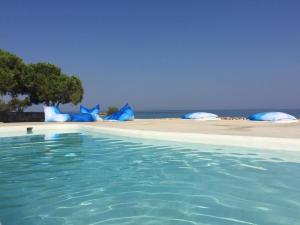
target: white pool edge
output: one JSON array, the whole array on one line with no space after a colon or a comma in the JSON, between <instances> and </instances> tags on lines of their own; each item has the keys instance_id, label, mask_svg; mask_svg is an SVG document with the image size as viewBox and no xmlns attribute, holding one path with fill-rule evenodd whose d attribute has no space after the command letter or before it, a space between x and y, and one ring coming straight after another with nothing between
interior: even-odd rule
<instances>
[{"instance_id":1,"label":"white pool edge","mask_svg":"<svg viewBox=\"0 0 300 225\"><path fill-rule=\"evenodd\" d=\"M212 134L190 133L169 132L151 131L128 129L97 127L92 125L82 124L26 124L22 125L0 127L0 137L21 136L26 134L26 127L33 127L33 134L41 134L49 132L56 132L65 133L85 131L91 131L106 134L126 137L148 139L156 140L173 141L185 143L193 143L217 145L241 147L258 148L270 150L300 151L300 139L284 138L263 137L245 136L226 135Z\"/></svg>"}]
</instances>

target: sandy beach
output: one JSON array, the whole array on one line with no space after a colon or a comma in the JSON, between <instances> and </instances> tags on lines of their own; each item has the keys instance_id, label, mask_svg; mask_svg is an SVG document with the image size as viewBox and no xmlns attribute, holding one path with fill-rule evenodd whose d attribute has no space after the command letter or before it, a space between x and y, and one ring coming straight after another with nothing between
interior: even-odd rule
<instances>
[{"instance_id":1,"label":"sandy beach","mask_svg":"<svg viewBox=\"0 0 300 225\"><path fill-rule=\"evenodd\" d=\"M113 128L129 130L154 131L161 132L191 133L196 134L213 134L222 135L245 136L262 137L287 138L300 139L300 122L290 123L255 122L246 120L228 120L206 121L187 120L177 119L137 119L133 121L123 122L111 122L105 121L105 122L81 123L48 123L42 122L20 123L0 123L0 128L4 129L8 127L34 125L55 125L62 124L60 125L68 124L87 125L102 128Z\"/></svg>"},{"instance_id":2,"label":"sandy beach","mask_svg":"<svg viewBox=\"0 0 300 225\"><path fill-rule=\"evenodd\" d=\"M26 135L26 127L33 127L34 134L42 134L45 132L80 132L84 131L89 132L99 132L104 134L115 135L134 138L141 138L157 140L162 140L179 142L194 143L233 146L283 150L300 151L300 122L290 123L256 122L244 120L230 120L208 121L185 120L177 119L137 119L137 120L126 122L105 122L83 123L0 123L0 136L7 136L16 135L17 131L21 135Z\"/></svg>"},{"instance_id":3,"label":"sandy beach","mask_svg":"<svg viewBox=\"0 0 300 225\"><path fill-rule=\"evenodd\" d=\"M300 138L300 123L282 123L260 122L256 122L244 120L228 120L206 121L187 120L177 119L139 119L134 121L126 122L105 122L89 123L93 126L106 127L151 131L171 132L188 133L211 134L227 135L248 136L266 137L287 138Z\"/></svg>"}]
</instances>

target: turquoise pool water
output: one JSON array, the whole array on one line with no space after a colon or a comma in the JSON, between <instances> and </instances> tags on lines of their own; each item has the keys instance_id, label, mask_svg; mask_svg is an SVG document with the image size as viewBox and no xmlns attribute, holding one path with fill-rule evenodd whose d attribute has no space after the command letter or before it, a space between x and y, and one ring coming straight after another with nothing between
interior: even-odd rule
<instances>
[{"instance_id":1,"label":"turquoise pool water","mask_svg":"<svg viewBox=\"0 0 300 225\"><path fill-rule=\"evenodd\" d=\"M195 145L169 145L165 143L149 143L104 136L75 133L76 134L44 135L32 135L16 137L0 138L0 224L5 225L58 225L135 224L139 225L162 224L182 225L201 224L210 225L225 224L296 225L300 224L300 171L299 154L286 159L289 153L274 153L248 149L226 148L219 146Z\"/></svg>"}]
</instances>

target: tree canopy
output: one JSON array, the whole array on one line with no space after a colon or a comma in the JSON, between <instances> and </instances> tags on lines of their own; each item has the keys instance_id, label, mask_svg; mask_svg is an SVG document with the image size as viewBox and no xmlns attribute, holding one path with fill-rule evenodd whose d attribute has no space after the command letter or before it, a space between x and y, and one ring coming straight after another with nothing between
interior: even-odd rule
<instances>
[{"instance_id":1,"label":"tree canopy","mask_svg":"<svg viewBox=\"0 0 300 225\"><path fill-rule=\"evenodd\" d=\"M56 105L70 103L77 104L82 101L83 93L83 89L80 81L77 77L73 76L68 76L62 73L60 69L53 64L45 63L30 64L29 66L32 74L31 79L28 84L29 89L31 90L29 94L31 102L35 104L42 103L46 105Z\"/></svg>"},{"instance_id":2,"label":"tree canopy","mask_svg":"<svg viewBox=\"0 0 300 225\"><path fill-rule=\"evenodd\" d=\"M21 58L6 51L0 49L0 95L5 96L10 96L12 100L8 103L11 105L11 110L16 111L22 111L27 106L34 104L56 105L70 103L75 104L75 105L82 101L83 94L83 90L81 82L76 76L69 76L63 73L60 68L55 65L48 63L25 64Z\"/></svg>"},{"instance_id":3,"label":"tree canopy","mask_svg":"<svg viewBox=\"0 0 300 225\"><path fill-rule=\"evenodd\" d=\"M15 96L19 94L24 94L26 91L26 78L28 74L28 70L22 59L15 55L0 49L0 94L4 95L8 95Z\"/></svg>"}]
</instances>

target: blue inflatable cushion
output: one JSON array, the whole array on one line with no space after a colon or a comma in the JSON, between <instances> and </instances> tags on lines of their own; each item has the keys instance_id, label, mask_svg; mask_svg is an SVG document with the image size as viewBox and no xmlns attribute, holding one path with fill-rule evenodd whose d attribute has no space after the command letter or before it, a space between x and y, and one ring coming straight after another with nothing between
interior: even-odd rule
<instances>
[{"instance_id":1,"label":"blue inflatable cushion","mask_svg":"<svg viewBox=\"0 0 300 225\"><path fill-rule=\"evenodd\" d=\"M294 116L281 112L260 112L262 113L257 113L252 115L248 117L249 120L258 121L290 121L297 120Z\"/></svg>"},{"instance_id":2,"label":"blue inflatable cushion","mask_svg":"<svg viewBox=\"0 0 300 225\"><path fill-rule=\"evenodd\" d=\"M130 104L127 104L123 106L118 112L114 113L113 114L106 117L105 116L105 120L109 120L122 121L129 121L134 120L134 113L132 109L129 105Z\"/></svg>"},{"instance_id":3,"label":"blue inflatable cushion","mask_svg":"<svg viewBox=\"0 0 300 225\"><path fill-rule=\"evenodd\" d=\"M96 121L95 117L94 116L90 114L85 113L83 114L70 114L70 121L73 122L92 122Z\"/></svg>"},{"instance_id":4,"label":"blue inflatable cushion","mask_svg":"<svg viewBox=\"0 0 300 225\"><path fill-rule=\"evenodd\" d=\"M82 105L80 105L80 113L96 114L99 114L100 112L100 107L98 103L96 106L90 109L85 107Z\"/></svg>"}]
</instances>

